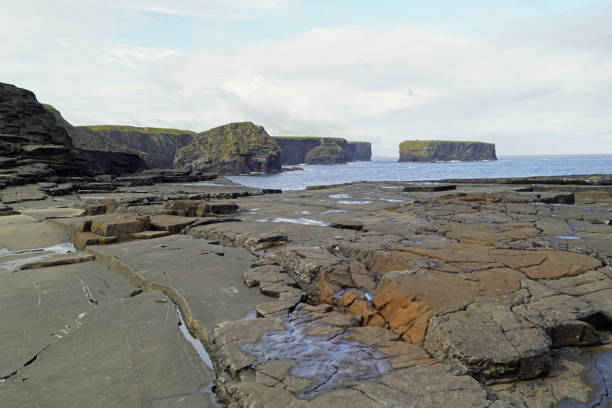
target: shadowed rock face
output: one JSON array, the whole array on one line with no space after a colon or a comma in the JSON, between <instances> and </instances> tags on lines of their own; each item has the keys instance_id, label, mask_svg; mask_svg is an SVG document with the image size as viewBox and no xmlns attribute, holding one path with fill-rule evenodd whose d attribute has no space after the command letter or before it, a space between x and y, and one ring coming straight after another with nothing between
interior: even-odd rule
<instances>
[{"instance_id":1,"label":"shadowed rock face","mask_svg":"<svg viewBox=\"0 0 612 408\"><path fill-rule=\"evenodd\" d=\"M231 174L241 174L253 172L275 173L280 171L280 150L263 127L254 124L250 122L242 122L240 123L232 123L197 134L192 142L177 151L174 158L173 167L188 169L194 172L211 172Z\"/></svg>"},{"instance_id":2,"label":"shadowed rock face","mask_svg":"<svg viewBox=\"0 0 612 408\"><path fill-rule=\"evenodd\" d=\"M65 128L76 147L84 149L92 149L109 152L120 152L136 154L145 160L149 168L171 168L175 152L180 148L188 144L193 138L195 132L184 130L122 126L105 125L99 126L73 126L63 118L60 112L52 106L43 104L45 108L54 115L57 124Z\"/></svg>"},{"instance_id":3,"label":"shadowed rock face","mask_svg":"<svg viewBox=\"0 0 612 408\"><path fill-rule=\"evenodd\" d=\"M370 161L372 153L371 146L370 142L348 141L348 147L352 154L352 161Z\"/></svg>"},{"instance_id":4,"label":"shadowed rock face","mask_svg":"<svg viewBox=\"0 0 612 408\"><path fill-rule=\"evenodd\" d=\"M338 138L302 137L278 136L273 138L281 150L280 160L282 165L307 164L339 164L354 161L369 161L371 158L371 145L367 142L348 142L344 139Z\"/></svg>"},{"instance_id":5,"label":"shadowed rock face","mask_svg":"<svg viewBox=\"0 0 612 408\"><path fill-rule=\"evenodd\" d=\"M32 92L7 84L0 83L0 170L14 181L18 179L24 182L34 181L53 176L73 176L92 175L104 173L117 174L139 170L147 167L137 156L125 153L115 154L75 148L66 130L56 123L54 116L39 103Z\"/></svg>"},{"instance_id":6,"label":"shadowed rock face","mask_svg":"<svg viewBox=\"0 0 612 408\"><path fill-rule=\"evenodd\" d=\"M495 145L491 143L475 142L435 141L408 140L401 143L399 149L400 155L399 162L419 162L442 161L468 161L497 160L495 152Z\"/></svg>"}]
</instances>

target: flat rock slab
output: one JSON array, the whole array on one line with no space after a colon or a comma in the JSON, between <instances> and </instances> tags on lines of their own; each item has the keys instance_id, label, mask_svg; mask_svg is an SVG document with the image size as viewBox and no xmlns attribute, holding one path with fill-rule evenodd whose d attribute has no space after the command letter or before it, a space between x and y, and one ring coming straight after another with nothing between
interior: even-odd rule
<instances>
[{"instance_id":1,"label":"flat rock slab","mask_svg":"<svg viewBox=\"0 0 612 408\"><path fill-rule=\"evenodd\" d=\"M164 237L165 236L170 235L170 231L144 231L140 232L132 233L129 235L133 238L140 239L148 239Z\"/></svg>"},{"instance_id":2,"label":"flat rock slab","mask_svg":"<svg viewBox=\"0 0 612 408\"><path fill-rule=\"evenodd\" d=\"M210 394L205 391L212 381L212 374L200 361L196 352L179 331L177 314L171 302L161 303L156 301L160 293L149 293L130 298L113 298L95 307L91 307L72 330L52 345L40 352L33 363L21 369L0 386L0 396L5 407L21 407L30 406L49 407L72 406L105 407L164 407L177 405L187 407L213 407Z\"/></svg>"},{"instance_id":3,"label":"flat rock slab","mask_svg":"<svg viewBox=\"0 0 612 408\"><path fill-rule=\"evenodd\" d=\"M84 318L94 311L96 307L129 295L133 289L129 284L102 264L90 262L85 263L19 271L15 273L0 274L0 308L5 311L0 322L0 376L8 375L21 367L43 349L52 345L65 336L80 327Z\"/></svg>"},{"instance_id":4,"label":"flat rock slab","mask_svg":"<svg viewBox=\"0 0 612 408\"><path fill-rule=\"evenodd\" d=\"M269 300L255 288L246 288L242 281L244 271L248 269L255 258L245 249L231 248L208 244L204 241L181 235L176 235L148 240L127 242L117 245L98 247L98 251L118 258L147 280L168 285L178 290L187 301L194 317L210 328L222 321L239 319L255 309L255 305Z\"/></svg>"},{"instance_id":5,"label":"flat rock slab","mask_svg":"<svg viewBox=\"0 0 612 408\"><path fill-rule=\"evenodd\" d=\"M22 270L41 268L78 263L94 261L96 257L90 254L82 253L71 253L73 254L60 255L56 255L52 256L39 260L23 264L17 269Z\"/></svg>"},{"instance_id":6,"label":"flat rock slab","mask_svg":"<svg viewBox=\"0 0 612 408\"><path fill-rule=\"evenodd\" d=\"M187 217L168 215L157 215L151 217L151 227L155 228L155 229L167 231L173 234L175 234L179 232L187 226L195 222L198 218Z\"/></svg>"},{"instance_id":7,"label":"flat rock slab","mask_svg":"<svg viewBox=\"0 0 612 408\"><path fill-rule=\"evenodd\" d=\"M85 211L83 209L73 208L50 208L48 209L34 209L23 211L22 210L22 214L30 216L38 220L58 218L78 217L84 215Z\"/></svg>"},{"instance_id":8,"label":"flat rock slab","mask_svg":"<svg viewBox=\"0 0 612 408\"><path fill-rule=\"evenodd\" d=\"M40 248L51 246L68 240L66 234L60 230L44 222L41 222L32 217L24 215L13 215L9 216L0 217L0 248L6 248L10 250L18 250Z\"/></svg>"}]
</instances>

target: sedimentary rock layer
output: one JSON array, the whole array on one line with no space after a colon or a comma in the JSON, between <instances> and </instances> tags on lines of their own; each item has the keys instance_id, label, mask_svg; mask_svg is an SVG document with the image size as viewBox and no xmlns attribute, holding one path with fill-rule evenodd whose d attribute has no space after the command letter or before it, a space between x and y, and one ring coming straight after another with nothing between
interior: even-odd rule
<instances>
[{"instance_id":1,"label":"sedimentary rock layer","mask_svg":"<svg viewBox=\"0 0 612 408\"><path fill-rule=\"evenodd\" d=\"M367 161L371 160L371 145L367 142L348 142L344 139L340 138L312 137L276 136L273 138L281 150L280 160L282 165L307 164L336 164L345 163L351 161Z\"/></svg>"},{"instance_id":2,"label":"sedimentary rock layer","mask_svg":"<svg viewBox=\"0 0 612 408\"><path fill-rule=\"evenodd\" d=\"M495 152L495 145L491 143L477 142L447 141L443 141L433 140L429 141L415 140L408 140L401 143L399 147L400 158L399 162L419 162L442 161L468 161L497 160Z\"/></svg>"},{"instance_id":3,"label":"sedimentary rock layer","mask_svg":"<svg viewBox=\"0 0 612 408\"><path fill-rule=\"evenodd\" d=\"M197 134L190 143L177 151L174 158L173 167L187 169L193 172L209 172L239 174L254 172L273 173L280 171L280 150L262 126L255 125L249 121L239 123L232 123Z\"/></svg>"}]
</instances>

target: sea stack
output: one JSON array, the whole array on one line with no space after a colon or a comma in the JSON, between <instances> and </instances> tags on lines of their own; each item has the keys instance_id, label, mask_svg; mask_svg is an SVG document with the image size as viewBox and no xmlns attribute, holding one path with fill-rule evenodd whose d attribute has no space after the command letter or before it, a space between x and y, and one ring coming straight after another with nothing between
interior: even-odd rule
<instances>
[{"instance_id":1,"label":"sea stack","mask_svg":"<svg viewBox=\"0 0 612 408\"><path fill-rule=\"evenodd\" d=\"M407 140L399 144L400 162L425 162L448 161L472 161L497 160L495 149L495 144L491 143L467 141L444 141L432 140L428 141L420 140Z\"/></svg>"},{"instance_id":2,"label":"sea stack","mask_svg":"<svg viewBox=\"0 0 612 408\"><path fill-rule=\"evenodd\" d=\"M350 141L340 138L299 136L274 136L272 137L281 150L280 160L282 165L311 164L341 164L354 161L367 161L371 160L371 146L369 142Z\"/></svg>"},{"instance_id":3,"label":"sea stack","mask_svg":"<svg viewBox=\"0 0 612 408\"><path fill-rule=\"evenodd\" d=\"M262 126L257 126L251 122L229 123L195 135L191 142L177 151L174 158L173 167L188 170L194 173L207 172L228 174L263 173L275 173L280 172L280 149Z\"/></svg>"}]
</instances>

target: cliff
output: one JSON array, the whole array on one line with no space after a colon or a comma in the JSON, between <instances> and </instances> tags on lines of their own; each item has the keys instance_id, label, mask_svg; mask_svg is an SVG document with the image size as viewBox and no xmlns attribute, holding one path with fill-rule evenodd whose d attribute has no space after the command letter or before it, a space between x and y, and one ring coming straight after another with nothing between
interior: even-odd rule
<instances>
[{"instance_id":1,"label":"cliff","mask_svg":"<svg viewBox=\"0 0 612 408\"><path fill-rule=\"evenodd\" d=\"M275 136L273 138L281 150L280 160L282 165L309 164L337 164L361 160L370 160L371 156L371 150L370 143L364 142L348 142L344 139L340 138L305 137L291 136Z\"/></svg>"},{"instance_id":2,"label":"cliff","mask_svg":"<svg viewBox=\"0 0 612 408\"><path fill-rule=\"evenodd\" d=\"M138 170L147 166L137 156L121 154L110 157L106 155L100 157L99 152L82 150L75 147L65 128L57 124L53 114L43 107L32 92L9 84L0 83L0 173L5 182L12 184L32 182L55 176L79 176L106 173L120 174L126 172Z\"/></svg>"},{"instance_id":3,"label":"cliff","mask_svg":"<svg viewBox=\"0 0 612 408\"><path fill-rule=\"evenodd\" d=\"M275 173L280 171L280 149L268 134L263 127L255 125L249 121L239 123L231 123L196 134L191 142L177 151L174 158L173 167L187 169L193 172L208 172L232 174L241 174L253 172Z\"/></svg>"},{"instance_id":4,"label":"cliff","mask_svg":"<svg viewBox=\"0 0 612 408\"><path fill-rule=\"evenodd\" d=\"M399 162L422 162L445 161L470 161L497 160L495 150L495 145L491 143L477 142L449 141L431 141L409 140L401 143L399 148L400 152Z\"/></svg>"},{"instance_id":5,"label":"cliff","mask_svg":"<svg viewBox=\"0 0 612 408\"><path fill-rule=\"evenodd\" d=\"M57 123L66 129L76 147L87 149L93 149L112 152L124 152L137 154L145 160L149 168L171 168L176 150L186 145L193 139L195 132L184 130L157 128L108 125L86 126L73 126L61 116L60 112L50 105L44 105L47 110L53 113Z\"/></svg>"},{"instance_id":6,"label":"cliff","mask_svg":"<svg viewBox=\"0 0 612 408\"><path fill-rule=\"evenodd\" d=\"M371 148L371 144L368 142L353 141L349 141L348 146L351 153L352 157L351 161L370 161L372 153Z\"/></svg>"}]
</instances>

